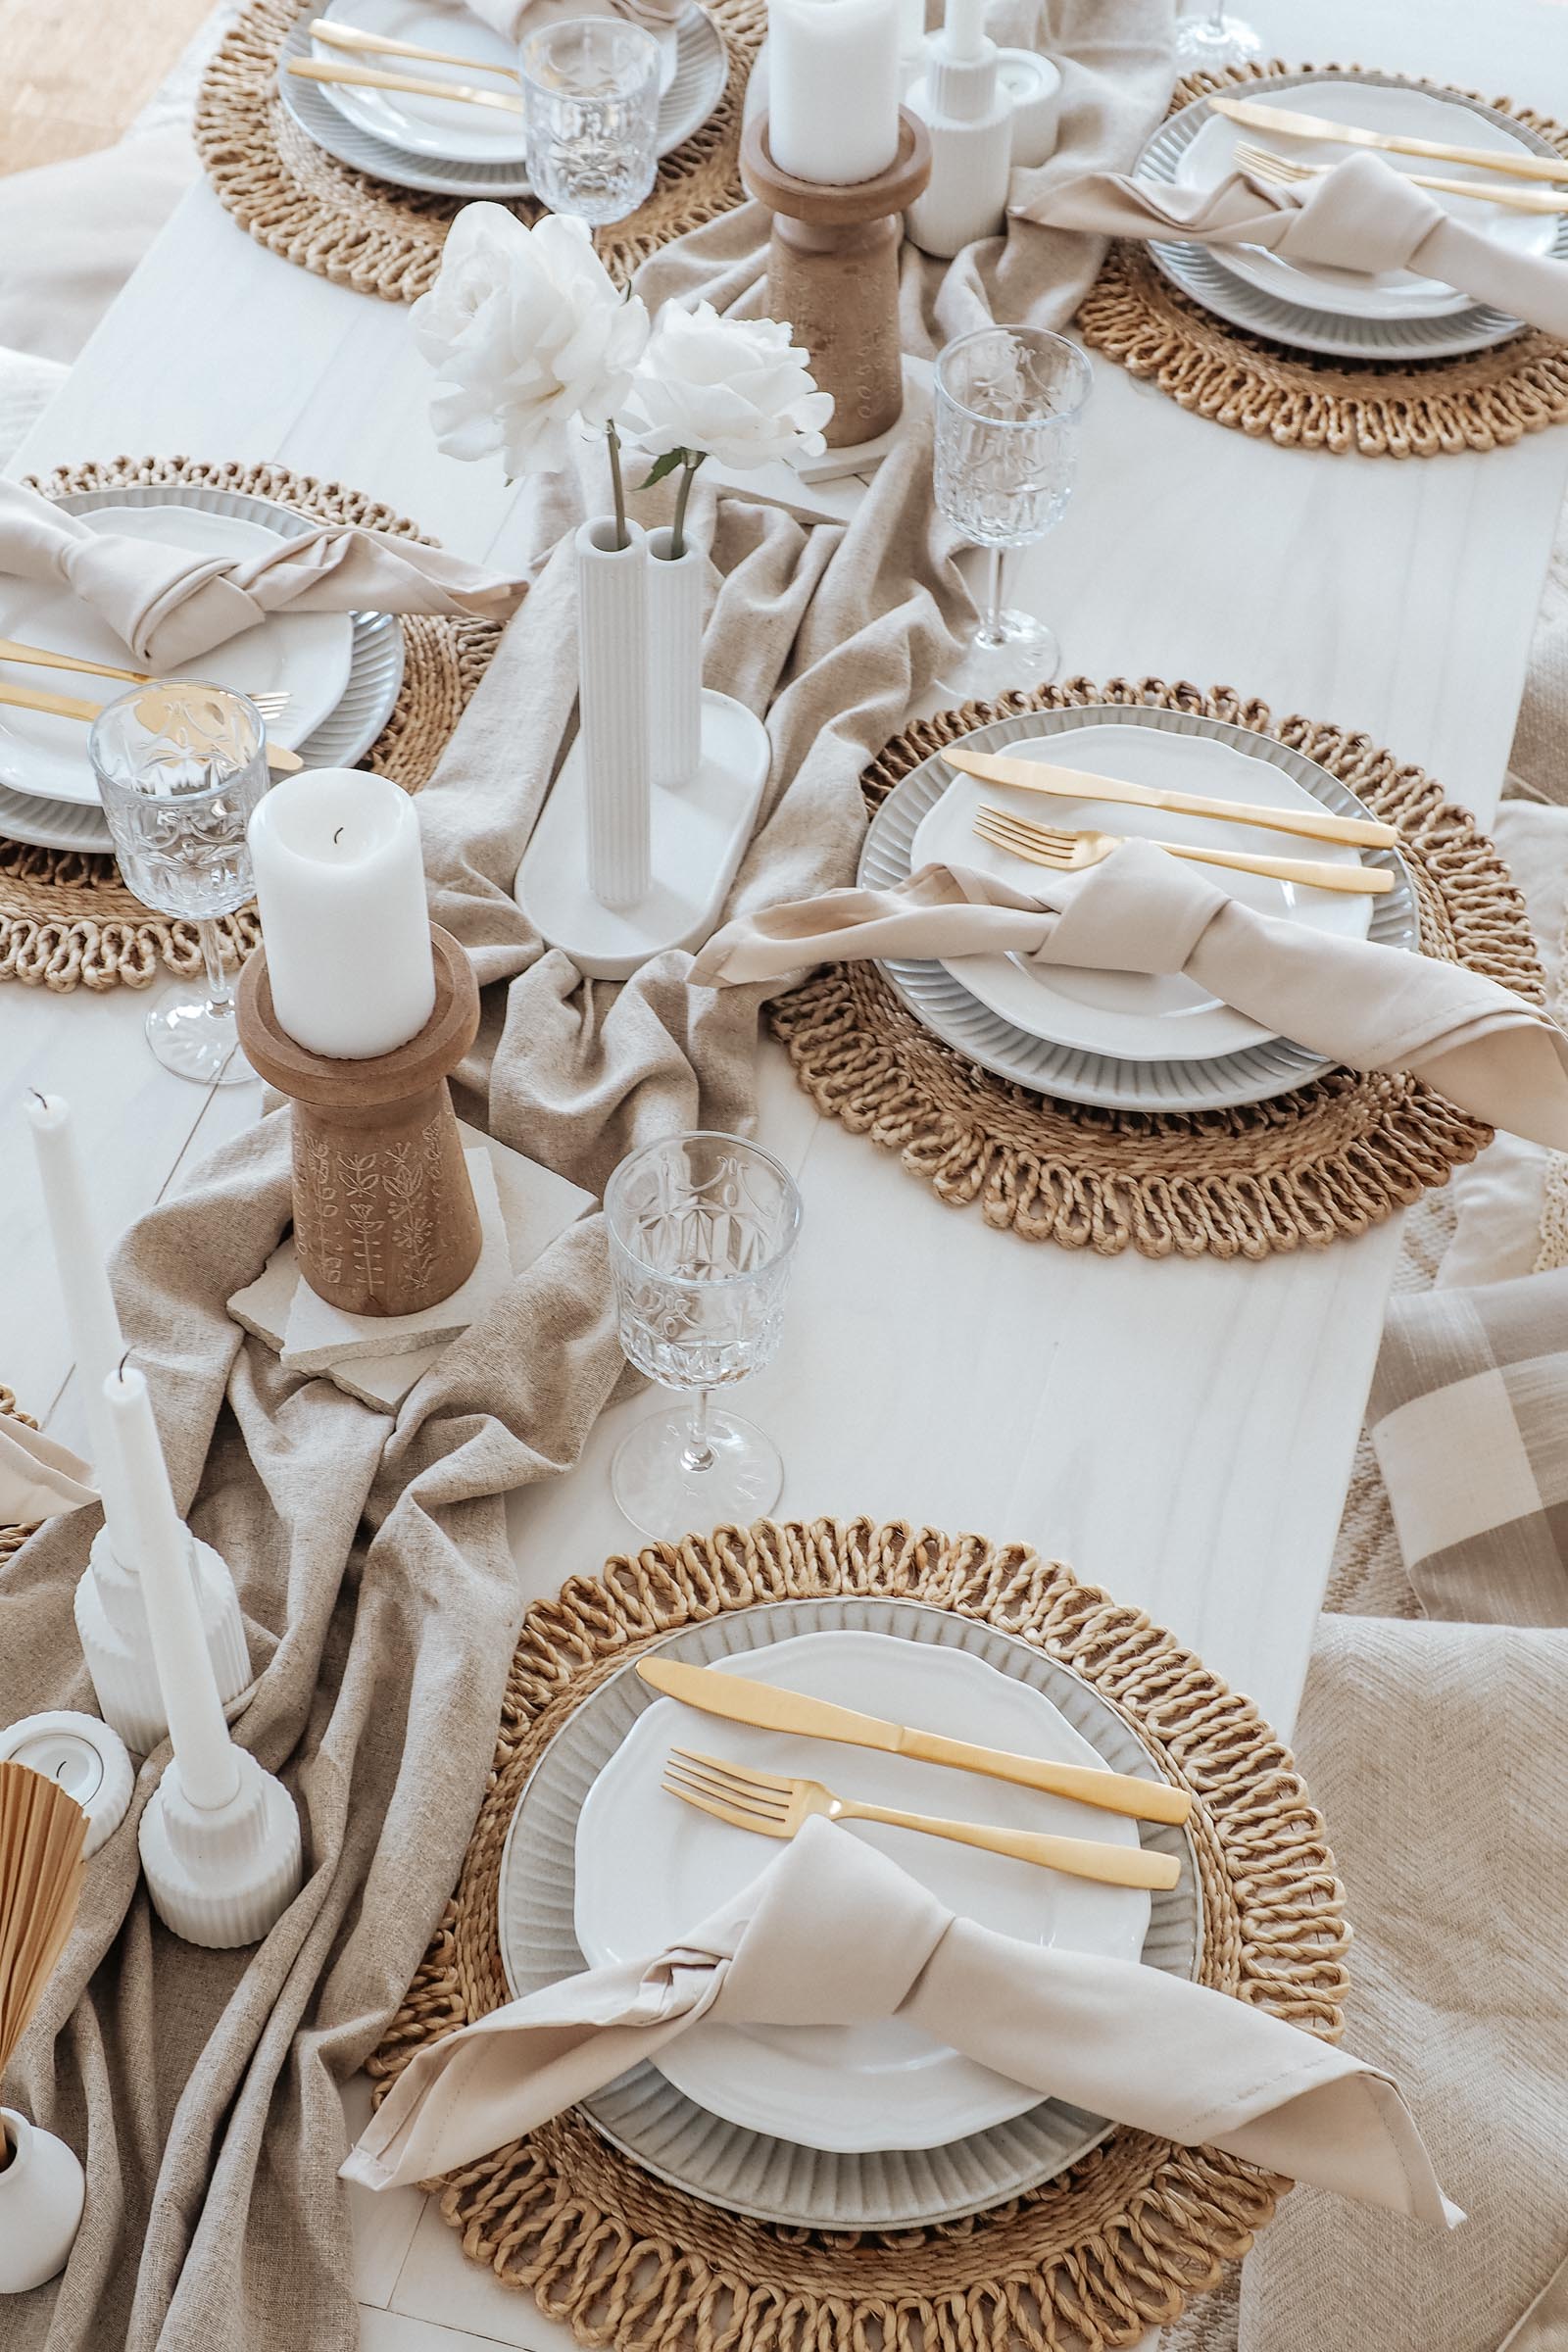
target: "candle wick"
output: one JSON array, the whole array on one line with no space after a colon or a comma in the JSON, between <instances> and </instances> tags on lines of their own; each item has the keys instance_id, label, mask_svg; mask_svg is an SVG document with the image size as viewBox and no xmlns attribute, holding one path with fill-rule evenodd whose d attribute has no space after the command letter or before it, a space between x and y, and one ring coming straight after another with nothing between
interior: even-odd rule
<instances>
[{"instance_id":1,"label":"candle wick","mask_svg":"<svg viewBox=\"0 0 1568 2352\"><path fill-rule=\"evenodd\" d=\"M122 1354L117 1369L117 1380L122 1384L126 1364L129 1356L130 1351L127 1348Z\"/></svg>"},{"instance_id":2,"label":"candle wick","mask_svg":"<svg viewBox=\"0 0 1568 2352\"><path fill-rule=\"evenodd\" d=\"M340 841L342 832L345 828L342 825L335 830L333 837L334 847Z\"/></svg>"},{"instance_id":3,"label":"candle wick","mask_svg":"<svg viewBox=\"0 0 1568 2352\"><path fill-rule=\"evenodd\" d=\"M39 1102L47 1111L49 1105L48 1098L36 1087L29 1087L28 1090Z\"/></svg>"}]
</instances>

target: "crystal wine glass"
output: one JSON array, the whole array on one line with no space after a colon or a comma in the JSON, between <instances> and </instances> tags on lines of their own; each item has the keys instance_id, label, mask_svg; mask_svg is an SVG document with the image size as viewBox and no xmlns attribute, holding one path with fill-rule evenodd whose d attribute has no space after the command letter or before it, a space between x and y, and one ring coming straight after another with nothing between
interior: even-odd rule
<instances>
[{"instance_id":1,"label":"crystal wine glass","mask_svg":"<svg viewBox=\"0 0 1568 2352\"><path fill-rule=\"evenodd\" d=\"M232 985L224 971L216 917L246 905L254 889L246 830L251 813L270 786L264 722L254 705L241 694L202 681L172 680L136 687L104 708L90 729L89 754L122 876L130 890L150 907L196 923L205 964L206 988L167 998L149 1012L145 1026L153 1052L167 1069L205 1084L237 1084L253 1075L237 1045Z\"/></svg>"},{"instance_id":2,"label":"crystal wine glass","mask_svg":"<svg viewBox=\"0 0 1568 2352\"><path fill-rule=\"evenodd\" d=\"M1042 539L1059 520L1069 501L1076 472L1080 420L1093 382L1088 361L1075 345L1051 332L1019 326L994 326L964 335L943 349L936 366L935 490L939 511L969 539L991 551L986 609L961 663L944 676L949 687L988 701L1005 689L1048 682L1055 674L1061 655L1054 633L1034 615L1003 605L1004 553Z\"/></svg>"},{"instance_id":3,"label":"crystal wine glass","mask_svg":"<svg viewBox=\"0 0 1568 2352\"><path fill-rule=\"evenodd\" d=\"M718 1132L697 1132L657 1141L630 1155L613 1173L605 1197L621 1345L631 1364L664 1386L692 1393L692 1401L638 1423L617 1449L612 1469L612 1493L626 1518L648 1535L664 1539L730 1521L744 1524L777 1502L783 1466L772 1442L747 1420L712 1407L711 1393L764 1367L776 1350L802 1205L796 1186L780 1163L752 1143Z\"/></svg>"},{"instance_id":4,"label":"crystal wine glass","mask_svg":"<svg viewBox=\"0 0 1568 2352\"><path fill-rule=\"evenodd\" d=\"M526 35L519 51L528 176L534 193L553 212L579 217L593 228L627 217L647 198L655 180L662 54L659 42L646 29L611 16L563 20Z\"/></svg>"},{"instance_id":5,"label":"crystal wine glass","mask_svg":"<svg viewBox=\"0 0 1568 2352\"><path fill-rule=\"evenodd\" d=\"M1179 65L1186 69L1216 69L1246 63L1259 53L1261 45L1260 36L1247 21L1228 15L1219 0L1203 0L1200 8L1181 17L1177 23L1175 53Z\"/></svg>"}]
</instances>

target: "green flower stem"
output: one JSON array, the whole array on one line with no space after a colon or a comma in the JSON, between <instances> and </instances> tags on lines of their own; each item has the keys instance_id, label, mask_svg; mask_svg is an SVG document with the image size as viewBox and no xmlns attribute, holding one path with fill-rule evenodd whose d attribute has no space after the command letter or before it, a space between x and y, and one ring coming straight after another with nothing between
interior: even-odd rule
<instances>
[{"instance_id":1,"label":"green flower stem","mask_svg":"<svg viewBox=\"0 0 1568 2352\"><path fill-rule=\"evenodd\" d=\"M673 517L670 552L672 560L679 560L685 553L684 527L688 502L694 477L707 453L689 451L683 454L680 483L678 487Z\"/></svg>"},{"instance_id":2,"label":"green flower stem","mask_svg":"<svg viewBox=\"0 0 1568 2352\"><path fill-rule=\"evenodd\" d=\"M624 490L620 458L620 441L613 419L607 426L607 434L615 525L615 549L622 552L629 546Z\"/></svg>"}]
</instances>

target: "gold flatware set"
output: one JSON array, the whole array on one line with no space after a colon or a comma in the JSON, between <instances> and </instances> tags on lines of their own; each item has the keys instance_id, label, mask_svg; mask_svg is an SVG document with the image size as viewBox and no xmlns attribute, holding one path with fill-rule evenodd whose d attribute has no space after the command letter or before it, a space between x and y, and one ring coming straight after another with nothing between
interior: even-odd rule
<instances>
[{"instance_id":1,"label":"gold flatware set","mask_svg":"<svg viewBox=\"0 0 1568 2352\"><path fill-rule=\"evenodd\" d=\"M398 74L381 69L312 58L291 60L287 70L294 77L311 81L375 88L402 94L445 99L519 115L524 111L520 97L440 78ZM381 35L320 18L312 23L312 35L323 44L348 51L456 67L481 74L492 74L517 85L520 78L515 69Z\"/></svg>"},{"instance_id":2,"label":"gold flatware set","mask_svg":"<svg viewBox=\"0 0 1568 2352\"><path fill-rule=\"evenodd\" d=\"M1307 141L1321 141L1482 169L1524 179L1551 182L1568 181L1568 160L1534 156L1515 151L1482 149L1450 144L1401 133L1382 132L1266 104L1211 93L1208 100L1211 110L1248 128Z\"/></svg>"},{"instance_id":3,"label":"gold flatware set","mask_svg":"<svg viewBox=\"0 0 1568 2352\"><path fill-rule=\"evenodd\" d=\"M972 826L976 836L1030 862L1061 871L1081 871L1103 861L1125 843L1126 838L1092 830L1059 830L996 808L981 807ZM1305 886L1351 895L1382 895L1394 889L1396 876L1384 869L1286 858L1169 841L1147 840L1147 844L1180 859L1196 861Z\"/></svg>"},{"instance_id":4,"label":"gold flatware set","mask_svg":"<svg viewBox=\"0 0 1568 2352\"><path fill-rule=\"evenodd\" d=\"M1484 182L1413 172L1407 175L1412 183L1435 192L1465 196L1520 213L1554 216L1568 211L1568 190L1556 194L1490 185ZM1271 184L1292 185L1312 181L1334 168L1328 164L1308 164L1243 141L1236 146L1231 161L1240 170Z\"/></svg>"},{"instance_id":5,"label":"gold flatware set","mask_svg":"<svg viewBox=\"0 0 1568 2352\"><path fill-rule=\"evenodd\" d=\"M1181 1826L1192 1812L1190 1794L1161 1782L1001 1750L896 1724L785 1689L655 1656L638 1661L638 1676L661 1693L722 1719L967 1771L1133 1818ZM669 1792L729 1825L773 1838L791 1838L814 1813L835 1821L865 1820L921 1832L1105 1884L1153 1888L1174 1886L1179 1871L1174 1856L1045 1833L1019 1832L875 1806L839 1795L814 1780L766 1774L693 1750L674 1748L662 1784Z\"/></svg>"},{"instance_id":6,"label":"gold flatware set","mask_svg":"<svg viewBox=\"0 0 1568 2352\"><path fill-rule=\"evenodd\" d=\"M132 684L156 683L153 674L71 656L0 638L0 661L107 678ZM0 682L0 705L88 723L97 718L105 705L73 697ZM284 690L248 695L265 721L272 722L283 715L292 697ZM275 773L297 773L305 764L297 753L268 740L267 762Z\"/></svg>"}]
</instances>

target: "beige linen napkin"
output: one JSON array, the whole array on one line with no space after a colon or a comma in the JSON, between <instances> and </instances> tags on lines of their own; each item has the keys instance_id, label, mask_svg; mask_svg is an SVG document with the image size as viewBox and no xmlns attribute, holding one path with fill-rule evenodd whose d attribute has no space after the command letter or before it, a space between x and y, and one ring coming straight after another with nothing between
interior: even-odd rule
<instances>
[{"instance_id":1,"label":"beige linen napkin","mask_svg":"<svg viewBox=\"0 0 1568 2352\"><path fill-rule=\"evenodd\" d=\"M1539 1008L1462 964L1314 931L1249 909L1193 868L1148 844L1131 842L1083 875L1044 881L1035 897L974 870L930 864L893 890L849 889L732 921L703 948L691 968L694 987L757 982L827 960L1009 954L1043 964L1188 976L1272 1032L1353 1068L1409 1070L1478 1118L1560 1150L1568 1149L1568 1036Z\"/></svg>"},{"instance_id":2,"label":"beige linen napkin","mask_svg":"<svg viewBox=\"0 0 1568 2352\"><path fill-rule=\"evenodd\" d=\"M894 2016L1019 2083L1183 2144L1219 2146L1245 2160L1407 2216L1451 2227L1464 2217L1446 2200L1415 2125L1394 2082L1351 2057L1256 2008L1153 1969L1023 1942L959 1918L889 1858L823 1820L811 1819L773 1866L681 1942L644 1960L611 1964L514 2002L418 2052L342 2167L346 2177L377 2189L438 2176L505 2144L657 2052L706 2017L730 2025L859 2024Z\"/></svg>"},{"instance_id":3,"label":"beige linen napkin","mask_svg":"<svg viewBox=\"0 0 1568 2352\"><path fill-rule=\"evenodd\" d=\"M0 1418L0 1526L29 1526L99 1500L89 1465L66 1448L8 1415Z\"/></svg>"},{"instance_id":4,"label":"beige linen napkin","mask_svg":"<svg viewBox=\"0 0 1568 2352\"><path fill-rule=\"evenodd\" d=\"M1115 174L1090 173L1072 180L1031 206L1031 217L1052 225L1127 238L1193 241L1211 246L1258 245L1298 264L1330 266L1369 273L1405 269L1442 282L1568 341L1568 266L1547 257L1517 252L1451 217L1440 199L1368 151L1348 157L1309 184L1279 189L1235 172L1209 191L1186 189Z\"/></svg>"},{"instance_id":5,"label":"beige linen napkin","mask_svg":"<svg viewBox=\"0 0 1568 2352\"><path fill-rule=\"evenodd\" d=\"M201 555L89 526L19 482L0 481L0 570L41 584L66 587L100 613L141 662L165 672L197 661L204 653L279 611L347 612L364 610L503 619L515 610L525 589L523 581L488 571L433 547L354 526L326 524L258 555L235 560Z\"/></svg>"},{"instance_id":6,"label":"beige linen napkin","mask_svg":"<svg viewBox=\"0 0 1568 2352\"><path fill-rule=\"evenodd\" d=\"M677 25L689 0L466 0L471 13L505 38L515 41L525 33L551 21L595 16L621 16L657 34Z\"/></svg>"}]
</instances>

